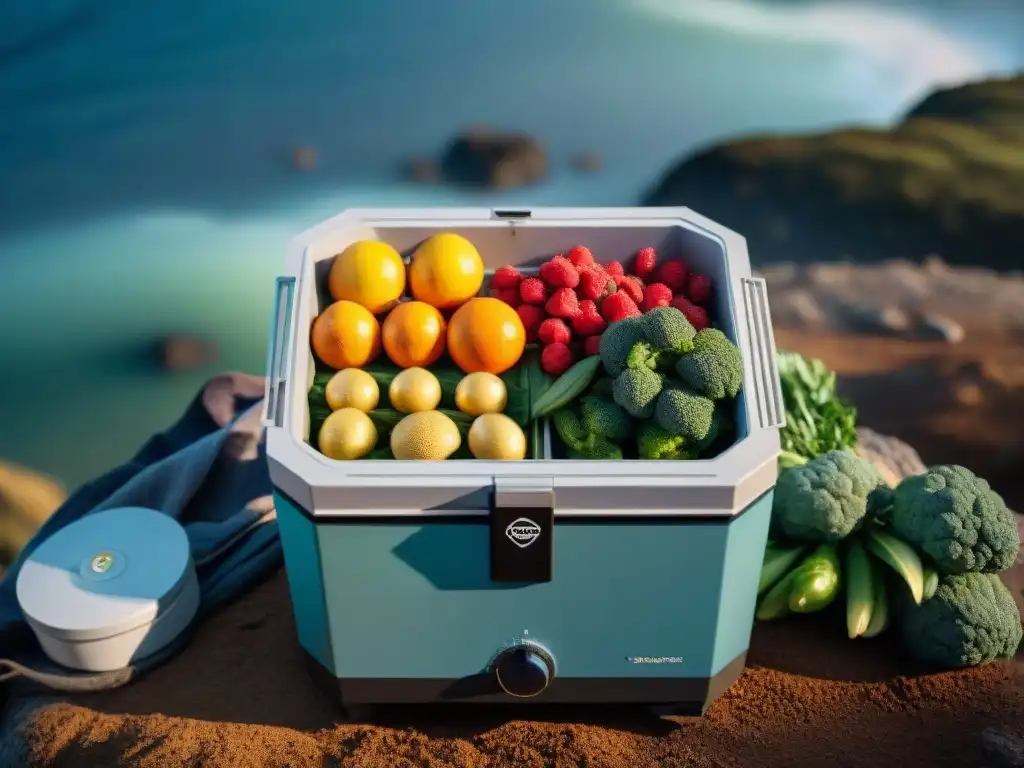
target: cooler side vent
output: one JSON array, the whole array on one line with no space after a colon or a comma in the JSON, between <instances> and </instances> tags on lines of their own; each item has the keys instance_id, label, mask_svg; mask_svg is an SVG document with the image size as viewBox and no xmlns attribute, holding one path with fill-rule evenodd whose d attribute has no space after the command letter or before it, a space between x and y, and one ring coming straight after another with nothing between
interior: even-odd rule
<instances>
[{"instance_id":1,"label":"cooler side vent","mask_svg":"<svg viewBox=\"0 0 1024 768\"><path fill-rule=\"evenodd\" d=\"M752 364L755 389L753 398L761 428L776 428L784 426L786 422L776 359L776 348L772 327L765 280L759 278L741 278L746 315L747 332Z\"/></svg>"}]
</instances>

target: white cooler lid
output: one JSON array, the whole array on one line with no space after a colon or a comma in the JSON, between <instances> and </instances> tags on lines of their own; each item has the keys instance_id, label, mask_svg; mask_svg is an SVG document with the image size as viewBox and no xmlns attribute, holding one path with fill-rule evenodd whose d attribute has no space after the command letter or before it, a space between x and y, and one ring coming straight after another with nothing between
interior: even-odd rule
<instances>
[{"instance_id":1,"label":"white cooler lid","mask_svg":"<svg viewBox=\"0 0 1024 768\"><path fill-rule=\"evenodd\" d=\"M16 594L23 612L42 630L53 637L81 641L100 639L122 633L151 622L179 596L193 567L188 539L182 526L172 518L158 511L139 507L126 507L107 510L90 515L65 527L40 544L22 566L16 582Z\"/></svg>"}]
</instances>

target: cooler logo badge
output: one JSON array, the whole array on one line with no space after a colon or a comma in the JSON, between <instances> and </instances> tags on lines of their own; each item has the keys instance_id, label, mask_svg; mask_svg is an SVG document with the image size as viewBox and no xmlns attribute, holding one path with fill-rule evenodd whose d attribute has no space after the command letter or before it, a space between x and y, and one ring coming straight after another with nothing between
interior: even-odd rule
<instances>
[{"instance_id":1,"label":"cooler logo badge","mask_svg":"<svg viewBox=\"0 0 1024 768\"><path fill-rule=\"evenodd\" d=\"M517 546L521 548L526 548L536 541L541 536L541 529L539 525L533 521L524 517L520 517L509 524L505 531L507 537Z\"/></svg>"}]
</instances>

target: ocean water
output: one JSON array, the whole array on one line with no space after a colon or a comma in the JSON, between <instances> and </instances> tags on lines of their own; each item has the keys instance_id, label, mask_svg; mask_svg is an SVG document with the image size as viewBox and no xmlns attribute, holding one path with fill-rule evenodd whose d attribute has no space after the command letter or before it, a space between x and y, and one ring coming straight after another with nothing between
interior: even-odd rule
<instances>
[{"instance_id":1,"label":"ocean water","mask_svg":"<svg viewBox=\"0 0 1024 768\"><path fill-rule=\"evenodd\" d=\"M722 0L523 0L513 5L464 0L378 0L372 3L164 0L20 0L0 6L0 455L49 473L74 486L128 457L153 431L171 423L208 375L227 368L262 374L272 286L290 237L318 220L353 205L629 205L676 158L724 137L764 131L812 130L844 123L885 123L932 85L1024 65L1021 40L1008 35L997 5L966 22L954 13L924 17L912 6L769 3ZM542 187L496 196L402 183L397 170L408 157L437 153L452 134L471 122L528 130L546 143L555 168ZM217 340L224 354L210 370L174 376L145 366L138 351L154 337L170 332L195 332ZM318 148L320 166L302 175L289 167L290 152L301 144ZM593 175L570 171L571 156L584 149L601 153L606 166Z\"/></svg>"}]
</instances>

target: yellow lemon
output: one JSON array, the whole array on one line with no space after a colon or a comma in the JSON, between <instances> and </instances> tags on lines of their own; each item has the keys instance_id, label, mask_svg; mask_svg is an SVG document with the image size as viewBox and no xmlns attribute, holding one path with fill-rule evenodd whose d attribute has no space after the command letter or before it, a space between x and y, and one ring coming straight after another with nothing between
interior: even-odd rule
<instances>
[{"instance_id":1,"label":"yellow lemon","mask_svg":"<svg viewBox=\"0 0 1024 768\"><path fill-rule=\"evenodd\" d=\"M398 373L392 381L389 387L388 395L392 408L403 413L412 413L433 410L439 405L442 397L442 391L440 383L436 376L426 369L420 367L406 368Z\"/></svg>"},{"instance_id":2,"label":"yellow lemon","mask_svg":"<svg viewBox=\"0 0 1024 768\"><path fill-rule=\"evenodd\" d=\"M334 411L325 419L318 437L318 444L322 454L336 460L352 460L361 458L371 452L376 445L378 437L375 425L367 414L355 408L349 407Z\"/></svg>"},{"instance_id":3,"label":"yellow lemon","mask_svg":"<svg viewBox=\"0 0 1024 768\"><path fill-rule=\"evenodd\" d=\"M451 418L437 410L429 410L410 414L402 419L392 431L390 445L393 457L399 460L446 460L461 447L461 436L457 426Z\"/></svg>"},{"instance_id":4,"label":"yellow lemon","mask_svg":"<svg viewBox=\"0 0 1024 768\"><path fill-rule=\"evenodd\" d=\"M499 376L486 372L477 372L468 375L461 379L455 390L455 399L456 407L461 411L472 416L479 416L486 413L501 413L505 409L507 402L507 389L503 381Z\"/></svg>"},{"instance_id":5,"label":"yellow lemon","mask_svg":"<svg viewBox=\"0 0 1024 768\"><path fill-rule=\"evenodd\" d=\"M409 269L409 287L414 298L442 310L454 309L479 293L484 280L484 264L476 247L465 238L452 233L441 233L431 237L418 246L411 257Z\"/></svg>"},{"instance_id":6,"label":"yellow lemon","mask_svg":"<svg viewBox=\"0 0 1024 768\"><path fill-rule=\"evenodd\" d=\"M370 412L377 407L379 400L379 387L374 378L367 372L358 368L347 368L336 372L328 382L325 389L325 398L331 410L337 410L348 407L352 407L364 412Z\"/></svg>"},{"instance_id":7,"label":"yellow lemon","mask_svg":"<svg viewBox=\"0 0 1024 768\"><path fill-rule=\"evenodd\" d=\"M397 303L406 286L406 269L400 254L391 246L380 241L362 240L349 245L342 253L335 257L328 276L328 289L333 299L352 301L366 308L374 315L378 315L390 309Z\"/></svg>"},{"instance_id":8,"label":"yellow lemon","mask_svg":"<svg viewBox=\"0 0 1024 768\"><path fill-rule=\"evenodd\" d=\"M504 414L496 413L487 413L475 418L468 432L468 445L471 453L476 459L489 460L523 460L527 455L527 442L524 432L514 420Z\"/></svg>"}]
</instances>

